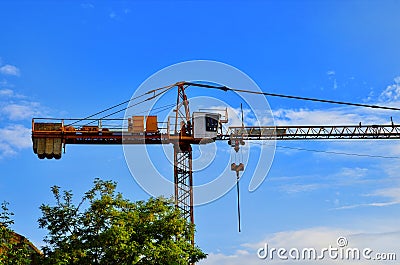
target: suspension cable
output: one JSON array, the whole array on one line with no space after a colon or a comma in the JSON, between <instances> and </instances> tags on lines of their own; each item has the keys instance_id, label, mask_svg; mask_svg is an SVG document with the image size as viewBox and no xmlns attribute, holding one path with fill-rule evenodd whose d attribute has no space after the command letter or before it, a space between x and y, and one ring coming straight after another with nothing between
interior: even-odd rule
<instances>
[{"instance_id":1,"label":"suspension cable","mask_svg":"<svg viewBox=\"0 0 400 265\"><path fill-rule=\"evenodd\" d=\"M149 92L153 92L157 91L161 89L164 89L164 91L162 91L147 98L134 104L129 106L125 108L120 109L116 111L106 115L99 118L99 120L102 119L109 117L118 113L126 110L126 109L134 107L141 104L145 102L153 99L165 93L175 86L176 85L173 85L169 86L161 88L144 93L145 94L149 94ZM88 125L96 121L92 121L86 124L87 125ZM82 120L84 120L83 118Z\"/></svg>"},{"instance_id":2,"label":"suspension cable","mask_svg":"<svg viewBox=\"0 0 400 265\"><path fill-rule=\"evenodd\" d=\"M130 99L117 104L102 110L88 116L80 119L69 124L66 126L70 126L80 122L91 118L100 114L108 111L135 100L145 96L146 95L157 92L159 90L166 89L166 91L175 86L177 84L173 84L171 85L170 85L162 87L156 89L150 90L142 94ZM115 113L121 112L123 110L120 110Z\"/></svg>"},{"instance_id":3,"label":"suspension cable","mask_svg":"<svg viewBox=\"0 0 400 265\"><path fill-rule=\"evenodd\" d=\"M347 102L330 100L313 98L288 95L272 93L255 91L240 89L231 88L224 86L220 86L203 84L197 83L185 82L185 84L192 86L222 90L226 92L227 91L232 91L246 93L263 95L268 96L279 97L293 99L304 100L309 101L326 103L353 106L370 108L377 109L393 110L400 111L400 108L391 107L385 106L375 105L356 103Z\"/></svg>"}]
</instances>

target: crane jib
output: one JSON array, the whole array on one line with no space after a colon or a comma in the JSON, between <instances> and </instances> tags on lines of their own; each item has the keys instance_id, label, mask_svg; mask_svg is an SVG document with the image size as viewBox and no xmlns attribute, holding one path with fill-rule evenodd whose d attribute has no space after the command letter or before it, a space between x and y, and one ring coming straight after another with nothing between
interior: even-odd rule
<instances>
[{"instance_id":1,"label":"crane jib","mask_svg":"<svg viewBox=\"0 0 400 265\"><path fill-rule=\"evenodd\" d=\"M64 125L64 120L53 121L49 122L37 122L33 119L32 126L33 151L41 158L61 158L62 146L66 144L169 144L179 142L190 144L204 144L215 141L226 140L231 140L239 137L244 140L296 140L319 139L400 139L400 125L354 125L288 126L245 126L229 127L224 131L215 132L215 136L208 138L197 137L186 133L176 133L157 124L156 119L152 117L148 123L148 130L143 128L131 127L134 129L119 127L95 126L88 126L74 127Z\"/></svg>"}]
</instances>

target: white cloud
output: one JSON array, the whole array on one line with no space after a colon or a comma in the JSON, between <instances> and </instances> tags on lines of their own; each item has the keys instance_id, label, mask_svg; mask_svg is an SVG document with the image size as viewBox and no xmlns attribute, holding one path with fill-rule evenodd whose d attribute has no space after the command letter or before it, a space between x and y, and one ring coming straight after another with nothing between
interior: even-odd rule
<instances>
[{"instance_id":1,"label":"white cloud","mask_svg":"<svg viewBox=\"0 0 400 265\"><path fill-rule=\"evenodd\" d=\"M397 202L374 202L370 203L360 204L348 205L335 208L335 210L346 210L358 208L363 207L382 207L395 205L400 203Z\"/></svg>"},{"instance_id":2,"label":"white cloud","mask_svg":"<svg viewBox=\"0 0 400 265\"><path fill-rule=\"evenodd\" d=\"M279 109L273 112L276 125L356 125L361 122L363 125L370 124L390 124L391 120L389 119L392 117L395 124L400 122L400 115L394 111L388 110L367 108L345 107L335 107L337 108L319 109L314 110L305 108L297 109ZM398 104L394 102L385 103L386 106L398 107Z\"/></svg>"},{"instance_id":3,"label":"white cloud","mask_svg":"<svg viewBox=\"0 0 400 265\"><path fill-rule=\"evenodd\" d=\"M294 193L308 192L320 189L327 186L324 184L313 183L311 184L290 184L284 185L280 187L281 191L291 194Z\"/></svg>"},{"instance_id":4,"label":"white cloud","mask_svg":"<svg viewBox=\"0 0 400 265\"><path fill-rule=\"evenodd\" d=\"M378 196L382 197L389 198L394 202L400 203L400 187L391 187L389 188L381 189L374 192L371 196Z\"/></svg>"},{"instance_id":5,"label":"white cloud","mask_svg":"<svg viewBox=\"0 0 400 265\"><path fill-rule=\"evenodd\" d=\"M23 99L27 98L27 97L21 94L15 92L14 90L8 88L6 89L0 89L0 100L1 98L1 97L9 99Z\"/></svg>"},{"instance_id":6,"label":"white cloud","mask_svg":"<svg viewBox=\"0 0 400 265\"><path fill-rule=\"evenodd\" d=\"M275 121L277 125L323 125L354 124L358 124L362 120L361 116L355 113L350 112L339 109L317 110L301 109L297 110L291 109L280 109L274 112Z\"/></svg>"},{"instance_id":7,"label":"white cloud","mask_svg":"<svg viewBox=\"0 0 400 265\"><path fill-rule=\"evenodd\" d=\"M345 207L348 209L351 208L364 207L368 206L379 207L389 206L393 205L400 204L400 186L396 187L391 187L387 188L379 189L365 196L375 197L379 197L384 198L384 202L374 202L366 204L353 205Z\"/></svg>"},{"instance_id":8,"label":"white cloud","mask_svg":"<svg viewBox=\"0 0 400 265\"><path fill-rule=\"evenodd\" d=\"M361 167L350 168L344 167L346 168L342 168L338 175L339 177L344 178L348 180L358 180L366 176L368 172L368 168L359 168Z\"/></svg>"},{"instance_id":9,"label":"white cloud","mask_svg":"<svg viewBox=\"0 0 400 265\"><path fill-rule=\"evenodd\" d=\"M400 186L396 186L396 184L392 184L391 186L386 188L378 189L368 194L364 195L364 196L373 198L377 201L366 203L355 204L349 205L345 205L340 207L334 208L337 210L345 210L363 207L383 207L396 205L400 204Z\"/></svg>"},{"instance_id":10,"label":"white cloud","mask_svg":"<svg viewBox=\"0 0 400 265\"><path fill-rule=\"evenodd\" d=\"M21 94L17 93L14 90L7 88L3 89L0 89L0 101L3 97L3 101L5 99L9 100L12 99L19 99L19 100L27 98L27 97Z\"/></svg>"},{"instance_id":11,"label":"white cloud","mask_svg":"<svg viewBox=\"0 0 400 265\"><path fill-rule=\"evenodd\" d=\"M19 149L22 148L26 148L31 146L31 130L22 125L16 124L17 125L12 125L4 128L0 128L1 141L3 141L9 143L10 145Z\"/></svg>"},{"instance_id":12,"label":"white cloud","mask_svg":"<svg viewBox=\"0 0 400 265\"><path fill-rule=\"evenodd\" d=\"M26 96L17 93L11 89L2 89L0 92L0 112L2 120L6 119L14 121L17 120L31 119L34 116L43 113L43 109L38 102L28 101Z\"/></svg>"},{"instance_id":13,"label":"white cloud","mask_svg":"<svg viewBox=\"0 0 400 265\"><path fill-rule=\"evenodd\" d=\"M398 76L394 78L394 83L390 85L387 86L385 90L381 93L379 99L384 102L391 102L395 101L395 102L399 101L400 97L400 76Z\"/></svg>"},{"instance_id":14,"label":"white cloud","mask_svg":"<svg viewBox=\"0 0 400 265\"><path fill-rule=\"evenodd\" d=\"M337 241L339 237L346 237L348 244L345 248L357 248L361 250L365 248L369 248L373 250L373 255L379 252L394 253L399 257L398 245L400 244L400 232L396 230L371 232L374 229L369 229L364 231L337 227L313 227L313 228L291 231L283 231L266 236L263 240L256 242L250 242L242 245L234 254L210 253L207 259L198 263L202 265L209 265L246 264L250 265L267 264L298 264L302 265L311 264L317 264L332 265L343 264L344 261L339 259L335 260L331 259L325 254L325 259L319 260L279 260L275 255L275 259L259 259L257 256L257 249L265 247L266 243L271 248L284 248L289 251L293 247L301 250L305 248L314 248L320 252L323 248L338 247ZM345 260L345 264L373 264L368 260L362 259L360 260ZM393 264L393 261L386 261L378 264Z\"/></svg>"},{"instance_id":15,"label":"white cloud","mask_svg":"<svg viewBox=\"0 0 400 265\"><path fill-rule=\"evenodd\" d=\"M1 67L0 68L0 73L5 75L9 75L18 76L20 75L20 70L15 66L7 64L8 65L5 65Z\"/></svg>"},{"instance_id":16,"label":"white cloud","mask_svg":"<svg viewBox=\"0 0 400 265\"><path fill-rule=\"evenodd\" d=\"M330 244L336 244L336 239L340 236L347 236L352 233L357 233L360 231L353 231L346 229L341 228L321 227L315 227L306 229L291 231L284 231L275 233L271 235L266 236L262 241L243 245L252 249L257 249L267 243L274 247L313 247L317 248L320 247L324 247Z\"/></svg>"},{"instance_id":17,"label":"white cloud","mask_svg":"<svg viewBox=\"0 0 400 265\"><path fill-rule=\"evenodd\" d=\"M325 73L329 76L331 76L337 74L334 72L336 71L330 70Z\"/></svg>"},{"instance_id":18,"label":"white cloud","mask_svg":"<svg viewBox=\"0 0 400 265\"><path fill-rule=\"evenodd\" d=\"M2 141L0 141L0 159L4 157L9 157L15 155L17 153L9 144L5 143Z\"/></svg>"},{"instance_id":19,"label":"white cloud","mask_svg":"<svg viewBox=\"0 0 400 265\"><path fill-rule=\"evenodd\" d=\"M117 17L116 13L113 11L109 14L109 17L112 19L116 19Z\"/></svg>"},{"instance_id":20,"label":"white cloud","mask_svg":"<svg viewBox=\"0 0 400 265\"><path fill-rule=\"evenodd\" d=\"M284 176L271 179L272 180L282 182L282 184L278 186L280 191L290 194L300 193L311 192L318 190L325 189L330 190L334 188L338 188L346 186L358 186L372 182L377 183L377 179L368 179L369 169L367 168L358 168L360 167L350 168L344 167L335 171L331 170L329 173L325 173L323 177L320 175L302 175L286 177Z\"/></svg>"},{"instance_id":21,"label":"white cloud","mask_svg":"<svg viewBox=\"0 0 400 265\"><path fill-rule=\"evenodd\" d=\"M9 104L2 107L0 110L3 115L6 115L8 119L13 120L18 120L31 119L33 116L38 115L41 113L40 106L40 104L36 102L30 102L24 101L22 102Z\"/></svg>"},{"instance_id":22,"label":"white cloud","mask_svg":"<svg viewBox=\"0 0 400 265\"><path fill-rule=\"evenodd\" d=\"M121 21L124 17L128 16L131 11L130 9L126 8L123 9L113 10L112 9L108 15L110 19L117 21Z\"/></svg>"},{"instance_id":23,"label":"white cloud","mask_svg":"<svg viewBox=\"0 0 400 265\"><path fill-rule=\"evenodd\" d=\"M1 90L0 91L0 96L7 96L9 97L14 95L14 94L13 90L9 89L3 89Z\"/></svg>"},{"instance_id":24,"label":"white cloud","mask_svg":"<svg viewBox=\"0 0 400 265\"><path fill-rule=\"evenodd\" d=\"M16 155L18 151L32 146L31 139L31 129L25 127L28 122L35 116L39 116L46 112L38 102L29 101L26 96L17 93L11 89L0 89L0 122L2 123L0 129L0 158L8 157Z\"/></svg>"},{"instance_id":25,"label":"white cloud","mask_svg":"<svg viewBox=\"0 0 400 265\"><path fill-rule=\"evenodd\" d=\"M81 6L82 8L87 9L91 9L95 8L94 4L89 2L85 2L87 3L82 3Z\"/></svg>"},{"instance_id":26,"label":"white cloud","mask_svg":"<svg viewBox=\"0 0 400 265\"><path fill-rule=\"evenodd\" d=\"M11 125L4 128L0 128L0 158L8 156L15 155L17 150L31 147L32 143L31 142L31 130L22 125L16 124L15 125Z\"/></svg>"},{"instance_id":27,"label":"white cloud","mask_svg":"<svg viewBox=\"0 0 400 265\"><path fill-rule=\"evenodd\" d=\"M334 79L333 88L335 90L338 88L337 81L338 80Z\"/></svg>"},{"instance_id":28,"label":"white cloud","mask_svg":"<svg viewBox=\"0 0 400 265\"><path fill-rule=\"evenodd\" d=\"M335 78L336 72L332 70L328 71L325 73L328 75L328 79L332 81L333 81L333 88L335 91L338 87L337 79Z\"/></svg>"}]
</instances>

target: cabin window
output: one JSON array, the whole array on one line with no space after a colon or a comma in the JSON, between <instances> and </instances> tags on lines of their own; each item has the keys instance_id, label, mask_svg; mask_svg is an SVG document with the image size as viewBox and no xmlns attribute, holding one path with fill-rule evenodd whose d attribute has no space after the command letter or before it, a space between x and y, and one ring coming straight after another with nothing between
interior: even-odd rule
<instances>
[{"instance_id":1,"label":"cabin window","mask_svg":"<svg viewBox=\"0 0 400 265\"><path fill-rule=\"evenodd\" d=\"M205 117L206 121L206 131L211 132L216 132L218 128L218 120L213 118L214 117L207 116Z\"/></svg>"}]
</instances>

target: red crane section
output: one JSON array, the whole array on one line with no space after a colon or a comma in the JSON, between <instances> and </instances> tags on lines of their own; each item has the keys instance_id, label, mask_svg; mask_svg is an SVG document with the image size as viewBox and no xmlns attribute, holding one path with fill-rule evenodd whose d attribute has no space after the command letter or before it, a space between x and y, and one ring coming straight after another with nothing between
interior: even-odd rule
<instances>
[{"instance_id":1,"label":"red crane section","mask_svg":"<svg viewBox=\"0 0 400 265\"><path fill-rule=\"evenodd\" d=\"M184 134L179 129L176 133L168 128L158 127L158 132L148 132L145 130L141 132L131 132L126 128L122 127L116 128L93 126L88 127L82 126L76 126L72 128L64 123L71 121L75 121L78 119L50 119L40 119L32 119L32 128L33 150L40 158L61 158L61 154L62 148L69 144L178 144L182 146L185 144L193 144L206 143L205 138L196 138L192 135ZM217 133L215 137L206 139L210 142L215 141L236 139L240 137L244 140L300 140L323 139L400 139L400 125L322 125L318 126L259 126L229 127L222 133ZM99 123L117 121L121 122L121 119L110 119L104 120L98 119L91 119Z\"/></svg>"}]
</instances>

